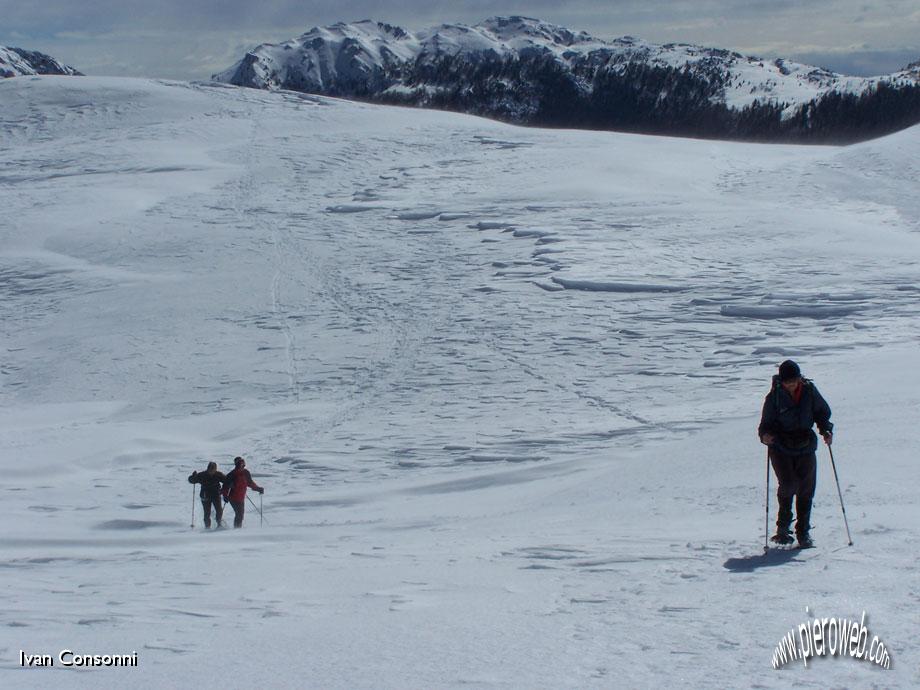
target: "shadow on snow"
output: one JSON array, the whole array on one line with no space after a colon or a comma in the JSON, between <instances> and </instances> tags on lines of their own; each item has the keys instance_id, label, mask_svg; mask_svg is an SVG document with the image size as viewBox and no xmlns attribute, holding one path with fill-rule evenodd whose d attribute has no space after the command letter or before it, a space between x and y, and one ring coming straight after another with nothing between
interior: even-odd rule
<instances>
[{"instance_id":1,"label":"shadow on snow","mask_svg":"<svg viewBox=\"0 0 920 690\"><path fill-rule=\"evenodd\" d=\"M723 567L731 572L742 573L749 573L762 568L778 566L796 560L796 556L801 552L797 549L771 549L764 553L738 558L729 558L724 562Z\"/></svg>"}]
</instances>

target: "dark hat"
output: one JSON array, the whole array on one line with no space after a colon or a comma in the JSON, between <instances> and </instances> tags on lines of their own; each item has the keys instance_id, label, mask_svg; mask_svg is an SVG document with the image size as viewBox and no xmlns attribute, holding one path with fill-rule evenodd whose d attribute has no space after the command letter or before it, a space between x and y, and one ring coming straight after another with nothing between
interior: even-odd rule
<instances>
[{"instance_id":1,"label":"dark hat","mask_svg":"<svg viewBox=\"0 0 920 690\"><path fill-rule=\"evenodd\" d=\"M213 469L217 470L217 463L212 461L210 463L209 461L207 468L208 470Z\"/></svg>"},{"instance_id":2,"label":"dark hat","mask_svg":"<svg viewBox=\"0 0 920 690\"><path fill-rule=\"evenodd\" d=\"M781 381L788 381L797 379L801 377L801 371L799 365L795 362L791 360L785 360L779 367L779 376Z\"/></svg>"}]
</instances>

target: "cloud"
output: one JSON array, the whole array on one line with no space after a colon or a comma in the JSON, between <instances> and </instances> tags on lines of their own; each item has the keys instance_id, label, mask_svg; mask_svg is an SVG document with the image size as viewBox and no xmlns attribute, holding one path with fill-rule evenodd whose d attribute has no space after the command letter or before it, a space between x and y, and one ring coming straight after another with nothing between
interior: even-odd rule
<instances>
[{"instance_id":1,"label":"cloud","mask_svg":"<svg viewBox=\"0 0 920 690\"><path fill-rule=\"evenodd\" d=\"M905 49L903 50L861 50L826 52L802 52L790 57L798 61L822 67L843 74L862 76L875 76L895 72L920 59L920 49Z\"/></svg>"},{"instance_id":2,"label":"cloud","mask_svg":"<svg viewBox=\"0 0 920 690\"><path fill-rule=\"evenodd\" d=\"M828 23L862 14L895 17L917 12L914 0L890 0L874 10L857 0L772 0L768 3L745 0L698 0L691 2L672 0L579 0L561 3L556 0L514 0L496 3L492 0L404 0L397 2L378 0L314 0L308 4L300 0L176 0L86 0L76 3L71 0L44 0L38 4L16 0L0 0L0 14L7 32L14 29L28 33L53 33L85 30L99 33L134 29L237 30L249 26L287 28L294 36L316 25L369 18L410 24L412 29L444 21L477 21L496 14L522 14L577 24L580 16L602 21L605 28L636 23L666 25L701 19L725 18L735 22L768 20L781 25L786 16L822 16ZM590 30L594 27L571 26Z\"/></svg>"}]
</instances>

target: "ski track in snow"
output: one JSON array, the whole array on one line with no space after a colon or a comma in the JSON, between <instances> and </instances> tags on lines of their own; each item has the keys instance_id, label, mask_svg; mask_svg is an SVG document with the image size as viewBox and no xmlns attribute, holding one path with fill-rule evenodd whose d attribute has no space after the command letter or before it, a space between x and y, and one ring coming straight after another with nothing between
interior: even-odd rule
<instances>
[{"instance_id":1,"label":"ski track in snow","mask_svg":"<svg viewBox=\"0 0 920 690\"><path fill-rule=\"evenodd\" d=\"M209 658L229 658L230 686L275 686L356 687L565 687L747 685L785 688L791 677L769 669L773 646L813 608L825 615L872 614L871 629L894 648L895 670L885 675L850 660L823 660L791 681L807 688L859 682L908 687L918 684L917 632L903 612L917 606L914 444L896 433L916 411L914 353L918 332L918 129L850 148L761 146L517 128L468 117L204 85L87 78L76 81L25 78L0 82L0 183L8 209L0 228L0 312L3 341L0 439L8 473L1 570L10 594L0 625L0 683L11 687L181 686ZM763 454L753 430L772 367L787 356L800 360L830 399L844 439L840 462L856 548L844 549L835 488L822 463L814 519L819 551L762 558ZM243 531L189 531L190 499L201 527L200 505L184 477L213 458L226 470L239 453L266 490L264 527L250 504ZM140 671L19 670L17 651L49 653L79 645L86 654L138 650ZM872 386L849 375L869 361Z\"/></svg>"}]
</instances>

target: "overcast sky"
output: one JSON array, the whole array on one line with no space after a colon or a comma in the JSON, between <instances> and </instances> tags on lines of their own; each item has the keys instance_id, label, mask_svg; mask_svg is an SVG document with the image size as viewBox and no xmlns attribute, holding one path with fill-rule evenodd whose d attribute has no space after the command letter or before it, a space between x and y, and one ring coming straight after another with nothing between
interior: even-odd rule
<instances>
[{"instance_id":1,"label":"overcast sky","mask_svg":"<svg viewBox=\"0 0 920 690\"><path fill-rule=\"evenodd\" d=\"M414 30L449 22L475 23L491 16L517 14L535 17L607 39L630 34L657 43L684 42L731 49L763 57L785 57L851 74L870 75L891 72L920 59L920 0L711 0L606 0L503 2L479 0L405 0L401 2L365 0L57 0L0 0L0 44L45 52L87 74L189 79L203 79L234 64L249 49L263 42L277 42L296 37L315 26L364 19L384 21Z\"/></svg>"}]
</instances>

